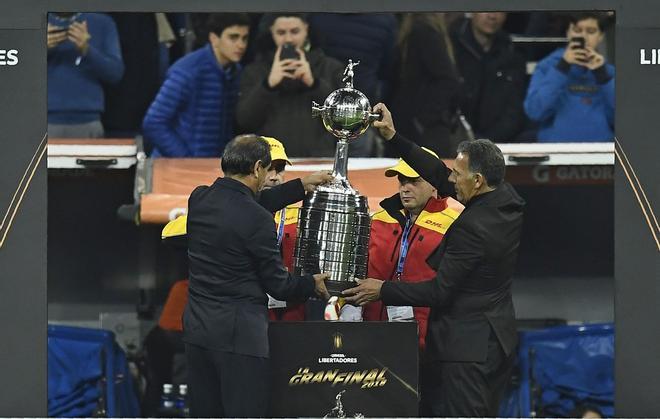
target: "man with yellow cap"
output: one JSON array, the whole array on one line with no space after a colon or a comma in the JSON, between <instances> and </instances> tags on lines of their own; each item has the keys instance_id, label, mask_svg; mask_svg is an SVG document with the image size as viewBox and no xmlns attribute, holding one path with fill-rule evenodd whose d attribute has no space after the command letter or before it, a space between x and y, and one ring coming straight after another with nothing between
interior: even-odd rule
<instances>
[{"instance_id":1,"label":"man with yellow cap","mask_svg":"<svg viewBox=\"0 0 660 419\"><path fill-rule=\"evenodd\" d=\"M293 271L293 257L297 234L297 224L299 207L291 205L276 212L274 216L277 234L277 239L282 256L284 265L289 271ZM270 144L271 163L263 190L280 185L284 182L284 176L286 165L292 165L286 154L283 144L275 138L269 137L262 137ZM269 319L273 321L305 321L305 304L300 302L282 302L269 296Z\"/></svg>"},{"instance_id":2,"label":"man with yellow cap","mask_svg":"<svg viewBox=\"0 0 660 419\"><path fill-rule=\"evenodd\" d=\"M174 283L171 287L157 326L150 332L145 342L145 346L150 357L150 375L152 379L148 386L145 404L148 413L152 415L156 414L160 391L163 383L172 382L173 363L175 354L183 346L182 337L183 328L182 317L189 298L189 279L183 279ZM297 208L287 207L275 213L277 238L283 258L284 266L291 271L293 252L296 238ZM286 164L291 164L281 143L274 138L262 137L270 144L271 163L263 189L270 189L283 183ZM269 297L269 319L274 320L286 320L290 321L305 320L305 307L303 303L284 303ZM168 223L161 232L163 241L178 247L187 248L187 215L183 215ZM318 184L331 179L331 174L322 172L317 172L302 179L291 181L302 183L302 189L309 190ZM258 201L270 211L276 210L279 202L290 201L288 192L277 200L270 199Z\"/></svg>"},{"instance_id":3,"label":"man with yellow cap","mask_svg":"<svg viewBox=\"0 0 660 419\"><path fill-rule=\"evenodd\" d=\"M399 186L399 193L380 202L382 210L374 214L372 218L369 253L368 277L394 281L413 282L424 280L435 275L434 270L425 262L433 250L437 248L447 230L463 209L463 205L449 197L438 197L436 189L407 164L404 160L400 159L398 163L384 172L387 177L398 176ZM394 306L385 306L379 301L365 305L362 316L365 320L388 321L417 321L419 326L419 349L424 350L430 308L426 307ZM429 149L422 148L437 159L437 154Z\"/></svg>"},{"instance_id":4,"label":"man with yellow cap","mask_svg":"<svg viewBox=\"0 0 660 419\"><path fill-rule=\"evenodd\" d=\"M282 255L284 265L289 271L293 271L293 256L297 233L298 206L290 205L274 213L274 220L276 225L277 239ZM275 138L262 136L268 143L270 147L271 163L264 186L262 190L267 190L284 183L284 177L286 165L292 165L281 142ZM305 321L305 304L298 302L285 302L277 300L269 296L269 320L292 321ZM187 216L183 215L168 223L162 231L162 239L167 242L176 242L180 244L185 241ZM177 313L171 314L167 302L162 313L169 319L178 319L170 326L175 330L182 331L181 314L183 307L178 305L171 307ZM181 286L177 287L173 286L170 295L175 289L186 294L184 300L187 300L187 287ZM168 302L172 300L181 301L180 296L175 298L168 297Z\"/></svg>"}]
</instances>

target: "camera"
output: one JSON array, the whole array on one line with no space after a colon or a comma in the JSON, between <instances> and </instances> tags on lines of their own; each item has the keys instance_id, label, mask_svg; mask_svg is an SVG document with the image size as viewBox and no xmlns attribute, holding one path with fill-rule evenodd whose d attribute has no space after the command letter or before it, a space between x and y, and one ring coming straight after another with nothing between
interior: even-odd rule
<instances>
[{"instance_id":1,"label":"camera","mask_svg":"<svg viewBox=\"0 0 660 419\"><path fill-rule=\"evenodd\" d=\"M571 37L569 41L570 43L575 44L571 47L574 49L584 49L585 47L585 38L583 37Z\"/></svg>"},{"instance_id":2,"label":"camera","mask_svg":"<svg viewBox=\"0 0 660 419\"><path fill-rule=\"evenodd\" d=\"M300 59L300 56L294 45L290 43L286 43L282 45L282 47L279 58L281 60L289 59L293 59L297 60Z\"/></svg>"}]
</instances>

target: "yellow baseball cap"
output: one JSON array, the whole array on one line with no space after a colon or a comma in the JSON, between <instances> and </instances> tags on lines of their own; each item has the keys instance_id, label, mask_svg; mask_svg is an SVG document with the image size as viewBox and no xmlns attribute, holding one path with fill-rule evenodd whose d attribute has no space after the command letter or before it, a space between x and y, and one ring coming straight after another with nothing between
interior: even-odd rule
<instances>
[{"instance_id":1,"label":"yellow baseball cap","mask_svg":"<svg viewBox=\"0 0 660 419\"><path fill-rule=\"evenodd\" d=\"M400 174L406 177L411 178L416 178L421 176L401 158L395 166L388 168L385 172L385 177L392 177L396 176ZM425 147L420 147L425 151L430 154L439 159L438 155L433 151Z\"/></svg>"},{"instance_id":2,"label":"yellow baseball cap","mask_svg":"<svg viewBox=\"0 0 660 419\"><path fill-rule=\"evenodd\" d=\"M274 138L262 136L262 138L268 142L270 146L271 160L284 160L287 164L292 165L286 154L285 149L282 143L278 140Z\"/></svg>"}]
</instances>

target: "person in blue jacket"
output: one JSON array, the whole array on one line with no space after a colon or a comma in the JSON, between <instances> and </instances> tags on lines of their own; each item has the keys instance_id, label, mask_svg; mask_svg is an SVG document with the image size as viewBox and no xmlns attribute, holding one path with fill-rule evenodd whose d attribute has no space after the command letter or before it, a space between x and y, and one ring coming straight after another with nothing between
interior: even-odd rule
<instances>
[{"instance_id":1,"label":"person in blue jacket","mask_svg":"<svg viewBox=\"0 0 660 419\"><path fill-rule=\"evenodd\" d=\"M552 53L538 64L532 77L524 104L525 111L530 118L539 123L538 142L602 142L613 141L614 134L615 82L615 70L596 49L603 39L603 21L599 14L590 12L572 15L567 31L568 45Z\"/></svg>"},{"instance_id":2,"label":"person in blue jacket","mask_svg":"<svg viewBox=\"0 0 660 419\"><path fill-rule=\"evenodd\" d=\"M240 62L247 48L250 21L248 15L243 13L216 13L210 15L207 22L209 31L207 45L181 58L170 67L165 80L143 121L143 133L146 143L153 147L151 155L155 157L220 157L226 144L234 137L233 124L239 89L239 81L241 70Z\"/></svg>"},{"instance_id":3,"label":"person in blue jacket","mask_svg":"<svg viewBox=\"0 0 660 419\"><path fill-rule=\"evenodd\" d=\"M48 133L50 137L73 138L99 138L104 136L104 131L101 121L101 115L104 110L104 84L114 84L119 82L123 76L124 68L116 26L109 16L97 13L49 13L48 18L47 41L47 75Z\"/></svg>"}]
</instances>

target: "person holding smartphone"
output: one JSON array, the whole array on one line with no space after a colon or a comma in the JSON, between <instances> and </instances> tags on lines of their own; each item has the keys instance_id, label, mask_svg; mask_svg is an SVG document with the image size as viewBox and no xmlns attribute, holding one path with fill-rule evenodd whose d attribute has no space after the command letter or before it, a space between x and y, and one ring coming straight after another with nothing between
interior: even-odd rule
<instances>
[{"instance_id":1,"label":"person holding smartphone","mask_svg":"<svg viewBox=\"0 0 660 419\"><path fill-rule=\"evenodd\" d=\"M594 12L586 12L572 15L567 31L568 44L539 62L532 77L524 105L527 115L539 124L538 138L539 142L592 142L613 141L614 133L615 83L614 78L615 70L596 49L603 41L603 30L604 20L601 14Z\"/></svg>"},{"instance_id":2,"label":"person holding smartphone","mask_svg":"<svg viewBox=\"0 0 660 419\"><path fill-rule=\"evenodd\" d=\"M101 121L101 114L104 110L104 84L113 84L120 81L124 72L124 68L116 26L109 16L97 13L49 13L48 18L47 36L48 116L48 133L51 138L61 137L68 138L94 138L103 137L104 131Z\"/></svg>"},{"instance_id":3,"label":"person holding smartphone","mask_svg":"<svg viewBox=\"0 0 660 419\"><path fill-rule=\"evenodd\" d=\"M327 133L320 122L310 116L312 100L322 104L328 94L339 87L344 65L336 60L327 56L309 40L309 25L305 14L293 13L265 14L261 26L265 30L261 35L261 49L254 62L246 66L241 82L237 114L237 122L243 132L252 132L271 135L281 140L292 157L326 157L334 155L336 140Z\"/></svg>"}]
</instances>

